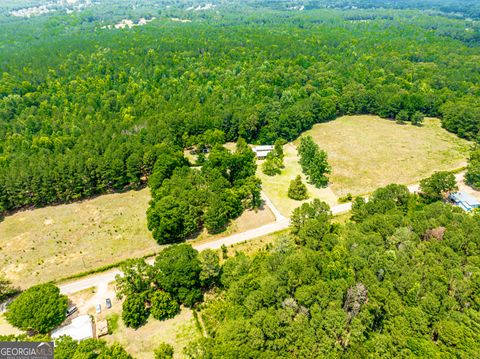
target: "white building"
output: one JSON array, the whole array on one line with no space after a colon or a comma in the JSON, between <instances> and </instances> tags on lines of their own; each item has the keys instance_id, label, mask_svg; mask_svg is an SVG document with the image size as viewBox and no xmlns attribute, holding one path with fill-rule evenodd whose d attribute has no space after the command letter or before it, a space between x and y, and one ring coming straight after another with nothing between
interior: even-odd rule
<instances>
[{"instance_id":1,"label":"white building","mask_svg":"<svg viewBox=\"0 0 480 359\"><path fill-rule=\"evenodd\" d=\"M257 159L265 159L270 152L274 149L274 146L272 145L261 145L253 148L254 153L255 152Z\"/></svg>"},{"instance_id":2,"label":"white building","mask_svg":"<svg viewBox=\"0 0 480 359\"><path fill-rule=\"evenodd\" d=\"M55 329L51 334L52 339L56 339L62 336L69 336L73 339L79 341L90 338L93 338L93 323L91 318L88 314L74 318L69 325Z\"/></svg>"}]
</instances>

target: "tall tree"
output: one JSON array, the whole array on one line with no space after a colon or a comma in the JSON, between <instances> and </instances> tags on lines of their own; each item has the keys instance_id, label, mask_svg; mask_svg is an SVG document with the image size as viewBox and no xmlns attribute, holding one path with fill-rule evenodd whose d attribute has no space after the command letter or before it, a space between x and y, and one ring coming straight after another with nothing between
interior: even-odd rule
<instances>
[{"instance_id":1,"label":"tall tree","mask_svg":"<svg viewBox=\"0 0 480 359\"><path fill-rule=\"evenodd\" d=\"M13 325L23 330L33 330L42 334L47 333L63 322L66 316L68 300L66 296L61 294L59 288L53 284L49 283L34 286L21 293L8 307L6 314L6 319Z\"/></svg>"}]
</instances>

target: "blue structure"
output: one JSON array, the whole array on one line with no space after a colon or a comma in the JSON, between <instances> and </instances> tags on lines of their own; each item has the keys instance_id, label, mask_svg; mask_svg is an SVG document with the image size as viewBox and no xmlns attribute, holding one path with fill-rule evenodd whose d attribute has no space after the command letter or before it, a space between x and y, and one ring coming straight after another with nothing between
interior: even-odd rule
<instances>
[{"instance_id":1,"label":"blue structure","mask_svg":"<svg viewBox=\"0 0 480 359\"><path fill-rule=\"evenodd\" d=\"M464 192L456 192L451 194L450 193L449 199L456 205L468 212L469 212L476 208L480 208L480 202L475 198Z\"/></svg>"}]
</instances>

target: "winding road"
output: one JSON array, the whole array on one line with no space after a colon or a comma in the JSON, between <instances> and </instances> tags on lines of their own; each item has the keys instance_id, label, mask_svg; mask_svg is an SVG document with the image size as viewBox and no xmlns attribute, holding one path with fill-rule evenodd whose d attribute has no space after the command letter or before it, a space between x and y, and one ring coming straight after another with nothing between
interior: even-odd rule
<instances>
[{"instance_id":1,"label":"winding road","mask_svg":"<svg viewBox=\"0 0 480 359\"><path fill-rule=\"evenodd\" d=\"M192 246L199 251L210 249L219 249L224 245L229 246L247 241L277 232L288 228L290 223L289 218L283 216L266 195L262 191L262 198L267 206L270 208L275 217L275 222L265 225L240 233L234 234L230 236L221 238L213 241ZM96 291L101 293L100 289L108 287L108 284L115 280L115 276L122 273L118 268L101 273L96 274L67 283L59 285L60 291L64 294L71 294L86 289L94 287L100 290ZM352 206L351 202L338 205L331 208L332 214L336 215L350 211ZM413 193L418 192L419 188L419 184L408 186L409 191ZM455 175L458 184L463 180L464 171ZM154 259L152 258L147 260L148 263L153 264Z\"/></svg>"}]
</instances>

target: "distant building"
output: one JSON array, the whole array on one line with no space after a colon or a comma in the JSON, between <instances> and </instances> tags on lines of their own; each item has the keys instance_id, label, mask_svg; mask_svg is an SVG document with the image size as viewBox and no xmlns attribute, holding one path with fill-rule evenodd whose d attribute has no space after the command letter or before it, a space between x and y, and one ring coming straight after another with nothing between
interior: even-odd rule
<instances>
[{"instance_id":1,"label":"distant building","mask_svg":"<svg viewBox=\"0 0 480 359\"><path fill-rule=\"evenodd\" d=\"M262 146L257 146L253 148L253 150L256 155L257 159L265 159L270 152L274 149L274 146L272 145L260 145Z\"/></svg>"},{"instance_id":2,"label":"distant building","mask_svg":"<svg viewBox=\"0 0 480 359\"><path fill-rule=\"evenodd\" d=\"M52 339L56 339L62 336L69 336L73 339L79 341L90 338L94 337L93 325L92 318L88 315L82 315L71 320L73 321L69 325L55 329L51 334Z\"/></svg>"},{"instance_id":3,"label":"distant building","mask_svg":"<svg viewBox=\"0 0 480 359\"><path fill-rule=\"evenodd\" d=\"M464 192L456 192L451 194L450 194L449 198L453 203L461 208L466 211L469 212L476 208L480 208L480 201L479 201L475 198Z\"/></svg>"}]
</instances>

